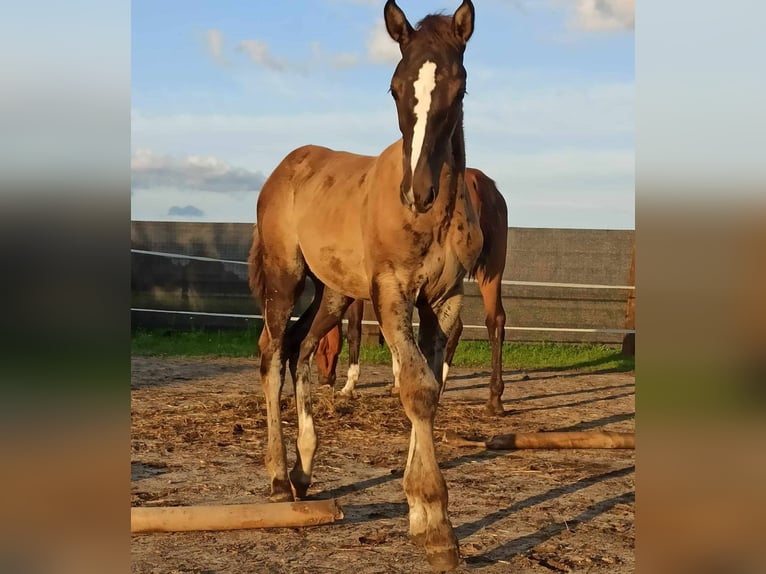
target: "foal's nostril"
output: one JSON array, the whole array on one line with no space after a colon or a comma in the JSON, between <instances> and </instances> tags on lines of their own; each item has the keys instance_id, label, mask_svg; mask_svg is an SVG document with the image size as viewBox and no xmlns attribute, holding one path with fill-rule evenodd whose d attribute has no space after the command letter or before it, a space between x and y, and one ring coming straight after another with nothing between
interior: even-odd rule
<instances>
[{"instance_id":1,"label":"foal's nostril","mask_svg":"<svg viewBox=\"0 0 766 574\"><path fill-rule=\"evenodd\" d=\"M426 199L425 206L429 206L434 203L436 196L436 191L434 186L430 186L429 191L429 193Z\"/></svg>"}]
</instances>

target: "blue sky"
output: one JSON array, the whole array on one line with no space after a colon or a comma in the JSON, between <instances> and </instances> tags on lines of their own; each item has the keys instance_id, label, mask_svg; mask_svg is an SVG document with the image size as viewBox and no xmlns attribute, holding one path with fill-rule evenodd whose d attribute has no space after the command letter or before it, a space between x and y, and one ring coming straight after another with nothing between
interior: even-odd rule
<instances>
[{"instance_id":1,"label":"blue sky","mask_svg":"<svg viewBox=\"0 0 766 574\"><path fill-rule=\"evenodd\" d=\"M257 193L264 179L290 150L308 143L375 155L399 137L393 101L387 91L399 48L384 33L381 0L298 0L275 2L132 1L132 219L254 222ZM476 29L464 56L469 81L464 113L468 163L493 177L508 201L510 226L634 229L634 15L633 0L476 0ZM402 0L398 2L413 25L428 12L454 12L460 1Z\"/></svg>"}]
</instances>

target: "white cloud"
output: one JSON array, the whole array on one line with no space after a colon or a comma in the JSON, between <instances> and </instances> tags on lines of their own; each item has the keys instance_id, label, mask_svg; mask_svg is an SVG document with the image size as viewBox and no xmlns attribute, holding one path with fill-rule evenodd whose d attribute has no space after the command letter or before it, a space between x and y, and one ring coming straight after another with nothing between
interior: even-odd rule
<instances>
[{"instance_id":1,"label":"white cloud","mask_svg":"<svg viewBox=\"0 0 766 574\"><path fill-rule=\"evenodd\" d=\"M139 149L132 155L131 162L132 187L137 189L174 188L184 190L192 189L215 192L235 192L259 190L265 181L265 176L260 172L254 172L241 168L234 167L225 161L214 157L202 157L198 156L176 157L156 154L147 149Z\"/></svg>"},{"instance_id":2,"label":"white cloud","mask_svg":"<svg viewBox=\"0 0 766 574\"><path fill-rule=\"evenodd\" d=\"M218 157L226 157L228 161L241 166L255 165L269 173L293 149L310 143L362 153L376 154L399 137L393 104L390 109L372 110L348 109L336 112L314 113L293 112L269 115L204 115L180 114L148 116L134 110L131 118L132 140L134 148L160 149L176 155L188 155L190 148L203 143L206 150Z\"/></svg>"},{"instance_id":3,"label":"white cloud","mask_svg":"<svg viewBox=\"0 0 766 574\"><path fill-rule=\"evenodd\" d=\"M509 225L524 227L597 228L618 229L629 229L635 226L635 160L633 149L568 149L554 148L534 153L511 152L486 145L468 145L468 166L480 168L496 181L499 189L505 196L509 209Z\"/></svg>"},{"instance_id":4,"label":"white cloud","mask_svg":"<svg viewBox=\"0 0 766 574\"><path fill-rule=\"evenodd\" d=\"M223 35L220 29L208 29L205 33L205 41L208 52L216 62L223 63L225 62L223 51Z\"/></svg>"},{"instance_id":5,"label":"white cloud","mask_svg":"<svg viewBox=\"0 0 766 574\"><path fill-rule=\"evenodd\" d=\"M571 25L576 28L588 31L614 31L635 30L635 11L634 0L577 0L576 10Z\"/></svg>"},{"instance_id":6,"label":"white cloud","mask_svg":"<svg viewBox=\"0 0 766 574\"><path fill-rule=\"evenodd\" d=\"M353 67L359 64L359 57L352 53L325 53L322 48L320 42L316 41L311 43L311 48L312 56L305 66L308 68L320 65L328 66L334 68L340 69Z\"/></svg>"},{"instance_id":7,"label":"white cloud","mask_svg":"<svg viewBox=\"0 0 766 574\"><path fill-rule=\"evenodd\" d=\"M616 142L626 145L632 142L635 127L634 116L635 85L631 82L539 88L529 88L514 80L509 84L498 78L490 76L485 79L477 75L469 86L469 93L465 102L465 123L468 134L481 134L471 140L500 142L502 146L548 146L552 142L566 146L602 146Z\"/></svg>"},{"instance_id":8,"label":"white cloud","mask_svg":"<svg viewBox=\"0 0 766 574\"><path fill-rule=\"evenodd\" d=\"M495 179L510 204L510 224L520 226L557 227L632 228L634 213L634 82L540 86L540 79L473 75L466 101L465 120L468 165L480 168ZM351 94L339 111L315 113L293 111L269 115L181 115L147 116L135 110L132 117L133 145L186 156L204 141L204 149L239 166L257 166L268 173L294 148L311 143L354 152L375 155L400 136L393 105L384 93L376 95L380 102L365 108L357 102L379 102L374 97ZM245 215L252 217L249 204L233 204L224 211L225 203L190 198L174 200L170 205L192 204L204 209L206 220L241 220ZM307 109L302 99L295 100L295 110ZM164 216L168 209L164 202L155 211Z\"/></svg>"},{"instance_id":9,"label":"white cloud","mask_svg":"<svg viewBox=\"0 0 766 574\"><path fill-rule=\"evenodd\" d=\"M257 39L249 39L239 42L238 49L246 53L254 63L273 70L283 72L296 72L304 74L308 73L317 66L323 66L341 69L356 66L360 61L357 55L350 53L326 53L322 50L320 42L315 41L311 43L311 55L304 59L291 61L285 58L273 55L267 43Z\"/></svg>"},{"instance_id":10,"label":"white cloud","mask_svg":"<svg viewBox=\"0 0 766 574\"><path fill-rule=\"evenodd\" d=\"M255 39L247 39L238 43L238 48L248 54L251 60L257 64L273 70L281 71L287 69L288 65L286 59L274 57L270 52L268 45L263 41Z\"/></svg>"},{"instance_id":11,"label":"white cloud","mask_svg":"<svg viewBox=\"0 0 766 574\"><path fill-rule=\"evenodd\" d=\"M373 28L368 32L367 39L367 54L368 60L374 63L398 63L401 58L401 53L398 45L389 35L386 29L384 20L379 18Z\"/></svg>"},{"instance_id":12,"label":"white cloud","mask_svg":"<svg viewBox=\"0 0 766 574\"><path fill-rule=\"evenodd\" d=\"M355 66L359 63L359 58L357 55L349 53L340 53L332 56L331 65L336 68L349 68Z\"/></svg>"}]
</instances>

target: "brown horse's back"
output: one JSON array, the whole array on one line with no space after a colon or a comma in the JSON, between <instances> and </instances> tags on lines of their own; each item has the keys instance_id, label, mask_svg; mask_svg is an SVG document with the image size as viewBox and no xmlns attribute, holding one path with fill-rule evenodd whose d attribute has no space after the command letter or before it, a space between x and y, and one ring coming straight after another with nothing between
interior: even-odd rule
<instances>
[{"instance_id":1,"label":"brown horse's back","mask_svg":"<svg viewBox=\"0 0 766 574\"><path fill-rule=\"evenodd\" d=\"M470 197L478 215L483 236L483 243L481 251L469 275L473 277L481 275L480 279L486 280L502 275L504 269L507 250L507 236L508 232L507 213L507 205L503 196L497 188L495 182L480 170L473 168L467 168L465 178Z\"/></svg>"}]
</instances>

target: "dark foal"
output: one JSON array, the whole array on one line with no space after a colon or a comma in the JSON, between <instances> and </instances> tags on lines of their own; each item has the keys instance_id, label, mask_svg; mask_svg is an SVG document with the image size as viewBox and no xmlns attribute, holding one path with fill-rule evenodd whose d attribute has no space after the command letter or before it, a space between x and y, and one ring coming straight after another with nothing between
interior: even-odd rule
<instances>
[{"instance_id":1,"label":"dark foal","mask_svg":"<svg viewBox=\"0 0 766 574\"><path fill-rule=\"evenodd\" d=\"M463 292L463 280L481 252L482 238L478 218L466 188L463 107L466 81L463 54L474 27L474 9L470 0L464 0L453 16L429 15L414 28L393 0L388 0L383 11L388 34L399 44L402 56L390 82L402 138L374 158L307 145L290 153L271 174L260 192L249 262L250 284L263 309L265 326L259 343L261 354L260 375L267 408L268 440L265 461L270 478L272 501L287 501L307 496L317 443L310 394L310 360L323 336L337 323L355 298L371 300L382 331L400 367L400 399L412 427L403 485L409 506L410 536L422 543L433 570L450 570L459 564L458 545L447 513L448 491L436 458L432 429L440 392L445 352L449 335L457 328ZM298 417L296 462L289 474L280 413L280 396L287 362L293 376ZM316 296L309 309L288 329L292 309L308 276L315 284ZM417 306L421 320L417 341L412 326L412 314Z\"/></svg>"},{"instance_id":2,"label":"dark foal","mask_svg":"<svg viewBox=\"0 0 766 574\"><path fill-rule=\"evenodd\" d=\"M466 172L466 184L473 203L478 213L484 241L481 253L470 275L476 277L486 314L485 322L492 350L492 371L489 383L489 396L486 407L490 414L504 414L501 398L504 390L502 356L506 317L501 295L502 279L506 261L508 228L506 202L493 181L478 169L468 168ZM348 320L349 366L346 384L339 392L344 395L352 396L359 377L359 352L363 314L363 301L357 300L349 308L346 315ZM342 344L341 327L339 323L322 340L317 358L317 365L320 382L333 386L336 378L335 371ZM442 383L446 383L447 373L452 362L462 329L462 321L458 321L458 326L450 335L446 349ZM394 392L398 392L397 366L395 365Z\"/></svg>"}]
</instances>

